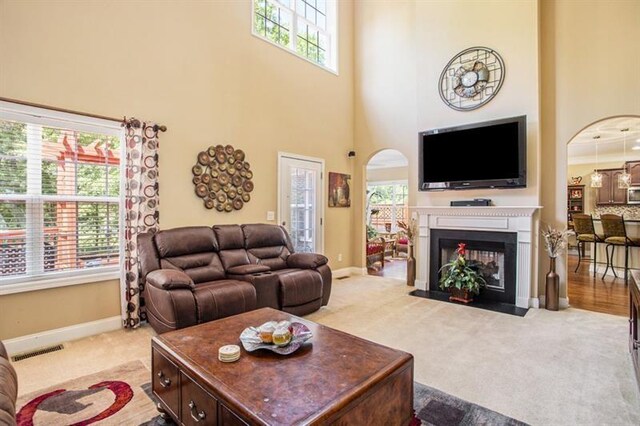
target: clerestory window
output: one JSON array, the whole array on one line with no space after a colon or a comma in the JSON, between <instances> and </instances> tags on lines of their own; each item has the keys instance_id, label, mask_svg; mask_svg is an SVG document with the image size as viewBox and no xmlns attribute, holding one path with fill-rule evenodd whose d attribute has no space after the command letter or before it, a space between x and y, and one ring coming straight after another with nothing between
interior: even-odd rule
<instances>
[{"instance_id":1,"label":"clerestory window","mask_svg":"<svg viewBox=\"0 0 640 426\"><path fill-rule=\"evenodd\" d=\"M253 0L253 33L257 36L327 69L337 72L337 18L337 10L336 0Z\"/></svg>"}]
</instances>

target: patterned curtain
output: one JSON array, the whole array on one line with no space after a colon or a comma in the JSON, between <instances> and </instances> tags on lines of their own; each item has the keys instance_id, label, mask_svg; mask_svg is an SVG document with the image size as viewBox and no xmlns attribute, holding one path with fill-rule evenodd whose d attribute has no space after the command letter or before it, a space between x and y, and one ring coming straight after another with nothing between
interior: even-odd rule
<instances>
[{"instance_id":1,"label":"patterned curtain","mask_svg":"<svg viewBox=\"0 0 640 426\"><path fill-rule=\"evenodd\" d=\"M146 311L144 307L143 286L139 277L137 237L140 233L149 232L156 232L159 228L158 157L159 142L158 137L158 126L154 123L145 122L135 119L129 119L125 124L126 129L125 182L124 264L121 282L121 287L124 294L122 312L124 328L137 328L142 321L146 321Z\"/></svg>"}]
</instances>

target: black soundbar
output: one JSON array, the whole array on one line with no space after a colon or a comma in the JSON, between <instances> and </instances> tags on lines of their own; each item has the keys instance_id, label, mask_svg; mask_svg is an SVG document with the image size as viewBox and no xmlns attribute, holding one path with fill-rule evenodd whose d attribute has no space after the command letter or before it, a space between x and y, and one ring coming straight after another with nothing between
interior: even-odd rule
<instances>
[{"instance_id":1,"label":"black soundbar","mask_svg":"<svg viewBox=\"0 0 640 426\"><path fill-rule=\"evenodd\" d=\"M475 199L471 200L460 200L452 201L450 202L450 206L491 206L491 200L489 199Z\"/></svg>"}]
</instances>

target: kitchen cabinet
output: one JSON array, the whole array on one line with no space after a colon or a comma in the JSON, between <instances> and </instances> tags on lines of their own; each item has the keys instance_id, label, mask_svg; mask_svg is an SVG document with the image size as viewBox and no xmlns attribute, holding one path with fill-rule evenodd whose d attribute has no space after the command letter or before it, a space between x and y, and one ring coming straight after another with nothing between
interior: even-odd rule
<instances>
[{"instance_id":1,"label":"kitchen cabinet","mask_svg":"<svg viewBox=\"0 0 640 426\"><path fill-rule=\"evenodd\" d=\"M626 163L628 172L631 176L631 186L640 186L640 161L631 161Z\"/></svg>"},{"instance_id":2,"label":"kitchen cabinet","mask_svg":"<svg viewBox=\"0 0 640 426\"><path fill-rule=\"evenodd\" d=\"M570 227L572 227L572 213L584 213L584 193L585 185L569 185L567 189L567 203L568 217L567 217Z\"/></svg>"},{"instance_id":3,"label":"kitchen cabinet","mask_svg":"<svg viewBox=\"0 0 640 426\"><path fill-rule=\"evenodd\" d=\"M610 169L598 170L602 175L602 187L597 189L596 200L596 204L601 205L625 205L627 202L627 188L618 188L618 176L624 172L624 169Z\"/></svg>"}]
</instances>

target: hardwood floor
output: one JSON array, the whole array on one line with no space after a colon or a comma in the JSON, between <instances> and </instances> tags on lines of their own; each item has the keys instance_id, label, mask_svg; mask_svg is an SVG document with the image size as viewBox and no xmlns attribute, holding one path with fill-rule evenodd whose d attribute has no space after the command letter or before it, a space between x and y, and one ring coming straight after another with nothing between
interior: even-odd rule
<instances>
[{"instance_id":1,"label":"hardwood floor","mask_svg":"<svg viewBox=\"0 0 640 426\"><path fill-rule=\"evenodd\" d=\"M369 275L373 275L388 278L402 279L406 279L406 258L391 258L387 257L385 260L384 267L378 270L369 267L367 271Z\"/></svg>"},{"instance_id":2,"label":"hardwood floor","mask_svg":"<svg viewBox=\"0 0 640 426\"><path fill-rule=\"evenodd\" d=\"M622 316L628 316L629 310L629 291L622 278L615 278L609 275L602 281L600 273L594 278L589 270L590 260L586 259L582 262L578 271L574 273L578 260L577 256L570 255L568 269L568 292L569 302L571 306L576 308Z\"/></svg>"}]
</instances>

